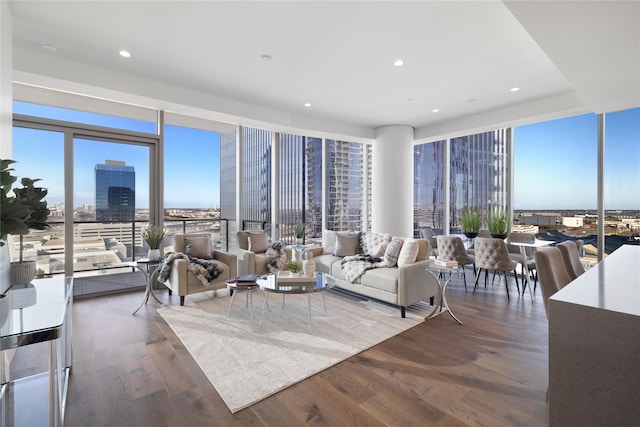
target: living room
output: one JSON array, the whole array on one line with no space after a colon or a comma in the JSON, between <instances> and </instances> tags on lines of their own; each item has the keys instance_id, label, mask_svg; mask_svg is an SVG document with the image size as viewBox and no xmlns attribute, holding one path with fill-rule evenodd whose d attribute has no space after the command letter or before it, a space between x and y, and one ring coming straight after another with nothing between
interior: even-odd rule
<instances>
[{"instance_id":1,"label":"living room","mask_svg":"<svg viewBox=\"0 0 640 427\"><path fill-rule=\"evenodd\" d=\"M108 3L18 2L3 0L0 66L1 158L13 158L15 100L102 111L112 102L127 110L116 113L154 123L205 128L221 134L221 145L232 146L255 130L269 141L291 135L307 138L308 145L320 140L320 164L327 168L325 152L342 143L364 147L360 158L370 156L370 170L362 175L361 195L370 202L358 216L359 228L404 236L416 236L413 192L397 190L414 188L414 151L418 145L504 129L587 113L599 116L639 107L637 41L638 2L564 3L505 2L444 4L429 2L360 4L354 2L271 4L199 2L182 7L170 2L138 4L119 10ZM144 316L130 316L141 297L141 292L77 300L74 315L74 373L67 403L67 424L212 424L214 419L227 424L436 424L511 424L546 425L546 317L541 303L525 304L525 298L507 305L501 286L471 295L457 280L452 283L449 303L469 327L464 333L449 317L440 316L396 337L248 409L232 415L195 362L150 303ZM250 179L233 167L234 190L231 209L238 220L220 231L221 243L233 249L235 231L244 228L240 221L262 221L244 214L251 206L246 197L260 197L259 180L265 177L255 168ZM158 221L165 216L163 138L153 129L148 176L148 221ZM275 191L287 182L269 185L269 220L265 226L271 236L293 237L278 226L290 223ZM484 352L481 337L491 336L501 343L501 355ZM444 202L442 228L449 231L454 221L448 203ZM65 203L76 207L72 184L66 183ZM163 357L178 357L182 366L174 372ZM116 57L119 49L131 49L131 58ZM177 303L164 292L158 297L170 306ZM319 196L327 210L330 200L327 191ZM459 370L436 369L459 362ZM60 171L66 170L70 159L62 157ZM513 194L507 194L503 204L511 207ZM131 382L143 381L141 387L131 391ZM496 381L494 376L511 377L511 381ZM101 56L114 49L114 59ZM325 212L319 226L329 223ZM235 157L226 164L243 164ZM74 236L64 234L70 247ZM43 93L59 95L44 100ZM484 63L483 54L494 59Z\"/></svg>"}]
</instances>

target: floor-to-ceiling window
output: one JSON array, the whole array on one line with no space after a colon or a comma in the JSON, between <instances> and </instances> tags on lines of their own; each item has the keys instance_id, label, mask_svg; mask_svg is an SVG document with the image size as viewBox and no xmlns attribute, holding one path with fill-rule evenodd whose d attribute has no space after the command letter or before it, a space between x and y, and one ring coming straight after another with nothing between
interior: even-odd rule
<instances>
[{"instance_id":1,"label":"floor-to-ceiling window","mask_svg":"<svg viewBox=\"0 0 640 427\"><path fill-rule=\"evenodd\" d=\"M623 244L640 244L640 108L605 114L605 154L604 177L604 202L606 215L605 234L605 253L609 254Z\"/></svg>"},{"instance_id":2,"label":"floor-to-ceiling window","mask_svg":"<svg viewBox=\"0 0 640 427\"><path fill-rule=\"evenodd\" d=\"M272 131L247 127L242 128L241 182L239 190L241 199L241 216L239 220L245 223L239 226L248 229L255 229L271 223L271 166L272 144Z\"/></svg>"},{"instance_id":3,"label":"floor-to-ceiling window","mask_svg":"<svg viewBox=\"0 0 640 427\"><path fill-rule=\"evenodd\" d=\"M445 170L444 157L445 141L444 140L417 145L414 149L414 213L415 233L422 228L432 228L436 234L442 234L444 227L444 213L445 199L444 187Z\"/></svg>"},{"instance_id":4,"label":"floor-to-ceiling window","mask_svg":"<svg viewBox=\"0 0 640 427\"><path fill-rule=\"evenodd\" d=\"M328 176L327 201L327 228L336 231L358 231L367 228L365 212L365 200L368 175L367 171L368 147L364 144L342 141L328 140L328 147L327 172Z\"/></svg>"},{"instance_id":5,"label":"floor-to-ceiling window","mask_svg":"<svg viewBox=\"0 0 640 427\"><path fill-rule=\"evenodd\" d=\"M450 142L450 232L455 233L462 233L460 220L462 212L466 209L476 209L488 216L498 212L507 212L509 208L509 198L510 164L507 135L507 128L493 131L453 138Z\"/></svg>"},{"instance_id":6,"label":"floor-to-ceiling window","mask_svg":"<svg viewBox=\"0 0 640 427\"><path fill-rule=\"evenodd\" d=\"M171 235L187 233L211 233L215 248L226 250L226 222L221 221L220 206L220 166L221 158L220 133L208 130L165 124L163 138L164 146L164 226L167 231L167 242L172 242ZM166 251L174 249L171 247L165 247Z\"/></svg>"}]
</instances>

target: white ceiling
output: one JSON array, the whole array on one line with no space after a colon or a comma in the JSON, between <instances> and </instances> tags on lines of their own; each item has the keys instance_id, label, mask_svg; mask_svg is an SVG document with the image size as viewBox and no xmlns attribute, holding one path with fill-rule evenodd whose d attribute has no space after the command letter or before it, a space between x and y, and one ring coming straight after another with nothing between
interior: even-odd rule
<instances>
[{"instance_id":1,"label":"white ceiling","mask_svg":"<svg viewBox=\"0 0 640 427\"><path fill-rule=\"evenodd\" d=\"M607 112L640 106L640 1L586 1L512 2L490 1L333 2L99 1L8 1L12 15L14 80L34 84L41 84L233 123L267 126L277 130L307 130L309 134L332 134L360 138L373 138L377 126L404 124L416 127L416 138L428 138L458 131L524 123L583 112ZM42 42L57 46L56 54L43 51ZM117 53L126 48L134 56L124 60ZM403 67L392 66L398 57L406 61ZM267 63L259 58L266 54L274 58Z\"/></svg>"}]
</instances>

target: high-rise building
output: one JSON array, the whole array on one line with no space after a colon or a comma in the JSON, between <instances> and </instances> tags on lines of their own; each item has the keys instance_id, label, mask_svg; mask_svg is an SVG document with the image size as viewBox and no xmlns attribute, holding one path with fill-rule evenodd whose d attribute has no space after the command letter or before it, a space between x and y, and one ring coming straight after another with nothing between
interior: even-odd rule
<instances>
[{"instance_id":1,"label":"high-rise building","mask_svg":"<svg viewBox=\"0 0 640 427\"><path fill-rule=\"evenodd\" d=\"M103 164L97 164L95 167L95 186L96 196L95 201L96 221L133 221L135 218L135 172L134 167L125 165L125 162L119 161L108 160Z\"/></svg>"}]
</instances>

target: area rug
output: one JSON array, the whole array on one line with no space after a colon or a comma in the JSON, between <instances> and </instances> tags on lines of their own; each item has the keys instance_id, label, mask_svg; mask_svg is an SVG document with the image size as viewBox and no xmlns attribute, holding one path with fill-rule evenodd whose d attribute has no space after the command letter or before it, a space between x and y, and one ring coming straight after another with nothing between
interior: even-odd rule
<instances>
[{"instance_id":1,"label":"area rug","mask_svg":"<svg viewBox=\"0 0 640 427\"><path fill-rule=\"evenodd\" d=\"M260 327L264 294L260 291L253 291L253 309L247 306L246 293L238 293L230 312L227 317L230 298L224 289L212 297L210 292L188 296L184 306L174 305L157 310L175 332L218 392L230 410L234 413L379 343L424 321L425 313L432 308L426 304L414 306L407 310L407 318L401 318L399 308L331 291L325 293L327 313L325 313L321 293L311 294L312 321L309 325L307 295L287 295L282 309L282 295L269 294L269 311L265 311L263 323Z\"/></svg>"}]
</instances>

